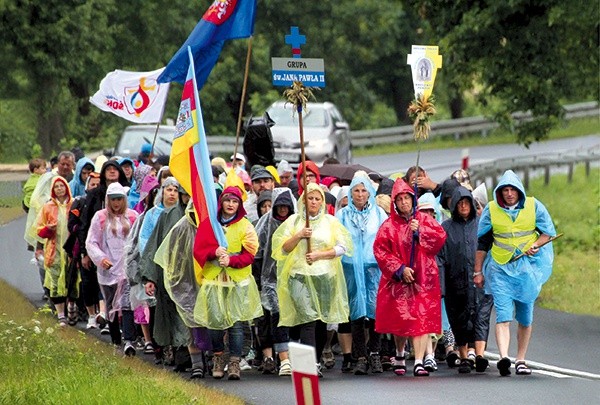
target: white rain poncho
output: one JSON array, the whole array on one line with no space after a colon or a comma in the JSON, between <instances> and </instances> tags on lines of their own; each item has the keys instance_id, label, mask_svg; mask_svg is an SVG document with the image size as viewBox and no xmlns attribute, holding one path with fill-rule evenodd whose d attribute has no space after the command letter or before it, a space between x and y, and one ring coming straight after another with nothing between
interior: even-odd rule
<instances>
[{"instance_id":1,"label":"white rain poncho","mask_svg":"<svg viewBox=\"0 0 600 405\"><path fill-rule=\"evenodd\" d=\"M155 298L147 295L145 289L140 272L140 260L141 256L138 246L140 229L146 213L142 213L135 221L127 239L125 247L125 269L130 288L130 296L131 308L135 309L143 305L154 306L156 302Z\"/></svg>"},{"instance_id":2,"label":"white rain poncho","mask_svg":"<svg viewBox=\"0 0 600 405\"><path fill-rule=\"evenodd\" d=\"M348 321L349 313L347 291L340 256L327 260L319 260L308 266L306 261L307 245L306 240L301 240L291 252L287 253L283 250L283 244L295 234L305 227L305 209L303 196L301 196L297 214L292 215L275 231L272 241L272 256L278 263L277 288L280 310L280 326L294 326L321 319L324 323L343 323ZM320 186L311 183L307 185L307 193L317 190L322 195L323 201L320 211L314 218L309 218L312 235L310 239L312 251L328 250L338 246L344 247L347 255L352 255L352 240L350 235L337 218L325 213L325 200L323 191Z\"/></svg>"},{"instance_id":3,"label":"white rain poncho","mask_svg":"<svg viewBox=\"0 0 600 405\"><path fill-rule=\"evenodd\" d=\"M336 216L344 226L350 232L354 248L354 254L350 257L342 255L342 262L348 293L350 312L350 320L356 320L366 316L371 319L375 319L375 313L377 293L381 276L381 272L373 253L373 244L378 231L381 225L387 218L386 212L375 203L375 191L370 180L365 177L355 177L347 190L348 205L337 212ZM359 184L363 185L369 194L368 202L361 212L357 209L352 199L352 189Z\"/></svg>"},{"instance_id":4,"label":"white rain poncho","mask_svg":"<svg viewBox=\"0 0 600 405\"><path fill-rule=\"evenodd\" d=\"M541 290L542 285L546 282L551 275L554 256L552 242L539 249L535 255L529 256L524 256L518 260L501 265L494 260L490 251L487 255L483 266L486 294L509 296L511 299L526 303L534 302ZM520 180L513 171L508 170L503 175L494 191L494 200L497 204L499 200L498 194L503 187L510 185L519 190L520 199L516 209L510 210L503 208L514 220L523 206L526 197L525 190ZM536 229L549 236L555 236L556 232L551 217L543 204L535 198L535 223ZM489 204L484 208L479 222L478 237L481 237L492 230ZM517 248L515 255L520 254Z\"/></svg>"},{"instance_id":5,"label":"white rain poncho","mask_svg":"<svg viewBox=\"0 0 600 405\"><path fill-rule=\"evenodd\" d=\"M40 178L31 196L30 203L30 208L27 215L24 238L30 246L35 247L37 243L44 243L44 240L37 235L37 221L41 210L45 203L49 201L51 196L51 186L53 178L57 176L54 172L45 172Z\"/></svg>"}]
</instances>

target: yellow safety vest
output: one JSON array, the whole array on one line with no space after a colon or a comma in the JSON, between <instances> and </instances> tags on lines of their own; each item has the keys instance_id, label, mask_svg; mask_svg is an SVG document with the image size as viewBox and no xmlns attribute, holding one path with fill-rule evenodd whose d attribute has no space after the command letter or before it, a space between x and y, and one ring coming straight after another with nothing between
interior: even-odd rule
<instances>
[{"instance_id":1,"label":"yellow safety vest","mask_svg":"<svg viewBox=\"0 0 600 405\"><path fill-rule=\"evenodd\" d=\"M535 202L533 197L526 197L524 208L518 213L517 218L513 221L510 215L504 210L494 201L489 203L489 211L490 213L494 239L491 251L493 259L500 264L505 264L510 261L518 248L522 252L527 251L534 243L538 239L538 235L535 229Z\"/></svg>"}]
</instances>

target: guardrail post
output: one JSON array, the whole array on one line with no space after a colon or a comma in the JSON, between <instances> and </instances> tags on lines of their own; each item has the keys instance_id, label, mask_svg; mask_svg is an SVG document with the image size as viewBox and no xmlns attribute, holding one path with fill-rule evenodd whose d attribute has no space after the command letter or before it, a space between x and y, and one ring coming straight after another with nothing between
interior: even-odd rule
<instances>
[{"instance_id":1,"label":"guardrail post","mask_svg":"<svg viewBox=\"0 0 600 405\"><path fill-rule=\"evenodd\" d=\"M591 163L590 165L590 160L586 160L585 163L585 167L586 177L589 177L590 173L590 169Z\"/></svg>"},{"instance_id":2,"label":"guardrail post","mask_svg":"<svg viewBox=\"0 0 600 405\"><path fill-rule=\"evenodd\" d=\"M544 168L545 173L544 176L544 184L547 185L549 184L550 178L550 165L546 165Z\"/></svg>"},{"instance_id":3,"label":"guardrail post","mask_svg":"<svg viewBox=\"0 0 600 405\"><path fill-rule=\"evenodd\" d=\"M526 167L523 172L524 181L524 185L527 190L529 188L529 184L530 174L529 169L530 168Z\"/></svg>"},{"instance_id":4,"label":"guardrail post","mask_svg":"<svg viewBox=\"0 0 600 405\"><path fill-rule=\"evenodd\" d=\"M574 166L572 162L568 164L568 182L571 183L573 178L573 176Z\"/></svg>"}]
</instances>

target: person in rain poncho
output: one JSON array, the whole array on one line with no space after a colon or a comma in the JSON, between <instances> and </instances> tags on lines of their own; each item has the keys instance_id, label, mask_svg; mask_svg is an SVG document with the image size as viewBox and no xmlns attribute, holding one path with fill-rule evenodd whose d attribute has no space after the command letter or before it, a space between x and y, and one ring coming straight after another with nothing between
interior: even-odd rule
<instances>
[{"instance_id":1,"label":"person in rain poncho","mask_svg":"<svg viewBox=\"0 0 600 405\"><path fill-rule=\"evenodd\" d=\"M478 218L474 199L470 191L461 185L454 189L449 206L452 218L444 221L442 225L447 234L447 240L438 256L438 262L445 299L445 307L459 351L460 359L459 373L470 373L473 367L479 372L484 372L487 368L489 361L483 357L487 341L489 329L489 320L493 301L491 295L486 295L482 288L476 288L472 279L477 241ZM475 347L475 359L468 357L469 345Z\"/></svg>"},{"instance_id":2,"label":"person in rain poncho","mask_svg":"<svg viewBox=\"0 0 600 405\"><path fill-rule=\"evenodd\" d=\"M179 314L175 304L167 292L164 282L164 274L165 270L154 261L155 254L169 232L185 214L185 210L191 198L180 185L179 190L179 202L173 207L164 211L159 218L140 258L139 271L147 295L156 299L156 306L151 308L151 318L155 321L151 332L155 343L155 355L157 361L167 362L171 360L166 355L165 347L171 346L176 349L188 346L192 338L188 328ZM176 369L180 369L184 366L175 357Z\"/></svg>"},{"instance_id":3,"label":"person in rain poncho","mask_svg":"<svg viewBox=\"0 0 600 405\"><path fill-rule=\"evenodd\" d=\"M64 178L57 176L52 179L50 201L43 205L39 214L37 222L37 235L44 240L44 264L45 272L44 287L48 289L50 298L55 306L60 326L66 326L67 322L65 315L65 304L68 298L73 305L78 296L78 274L75 272L73 281L68 273L69 268L67 254L62 247L68 237L67 220L72 199L68 184Z\"/></svg>"},{"instance_id":4,"label":"person in rain poncho","mask_svg":"<svg viewBox=\"0 0 600 405\"><path fill-rule=\"evenodd\" d=\"M188 328L193 339L189 340L188 347L192 364L191 379L203 378L205 371L205 362L203 351L212 349L212 343L206 328L195 321L194 312L202 279L202 270L195 261L193 255L193 248L197 229L196 216L193 204L190 200L185 210L185 214L171 229L156 252L154 260L164 271L163 277L164 287L170 298L175 304L180 317Z\"/></svg>"},{"instance_id":5,"label":"person in rain poncho","mask_svg":"<svg viewBox=\"0 0 600 405\"><path fill-rule=\"evenodd\" d=\"M478 244L473 279L476 285L481 287L485 284L486 293L492 293L496 312L496 338L501 360L496 364L502 377L509 375L511 363L508 354L510 335L509 327L514 315L518 323L517 343L517 353L515 365L516 375L531 375L531 370L524 361L530 339L532 328L534 303L543 285L551 275L554 254L551 243L539 247L557 233L545 205L533 197L527 197L521 181L512 170L507 170L502 176L493 193L493 200L483 209L478 228ZM526 255L517 260L510 261L516 256L522 253Z\"/></svg>"},{"instance_id":6,"label":"person in rain poncho","mask_svg":"<svg viewBox=\"0 0 600 405\"><path fill-rule=\"evenodd\" d=\"M352 240L350 235L337 218L325 213L325 196L320 184L309 183L301 196L297 214L291 216L273 233L272 248L272 256L278 263L277 295L280 307L280 326L300 326L300 341L305 344L316 346L315 324L320 320L325 323L338 323L347 322L349 315L347 291L341 261L341 255L352 255ZM306 226L306 214L308 210L309 227ZM307 238L311 247L310 254L307 249ZM316 352L318 362L322 354Z\"/></svg>"},{"instance_id":7,"label":"person in rain poncho","mask_svg":"<svg viewBox=\"0 0 600 405\"><path fill-rule=\"evenodd\" d=\"M127 207L127 195L128 187L123 187L119 182L109 184L106 191L105 208L97 212L92 219L86 242L86 247L88 255L97 268L98 280L102 294L105 299L108 313L98 315L99 322L108 321L112 343L116 345L121 345L121 335L118 312L121 311L124 345L124 353L129 356L135 355L136 350L133 344L136 336L133 311L129 299L130 288L126 274L125 265L125 247L127 238L132 226L139 214Z\"/></svg>"},{"instance_id":8,"label":"person in rain poncho","mask_svg":"<svg viewBox=\"0 0 600 405\"><path fill-rule=\"evenodd\" d=\"M342 256L342 261L348 294L350 313L350 322L339 325L338 336L351 333L350 337L354 353L359 357L353 374L360 375L365 375L369 367L374 374L383 372L379 354L380 348L380 335L375 332L375 311L377 294L381 273L373 253L373 243L380 227L387 218L387 214L375 202L375 189L368 177L359 176L352 180L348 194L348 205L337 212L336 216L344 227L351 233L354 250L352 257ZM369 332L368 347L365 337L365 327ZM350 355L350 352L342 354Z\"/></svg>"},{"instance_id":9,"label":"person in rain poncho","mask_svg":"<svg viewBox=\"0 0 600 405\"><path fill-rule=\"evenodd\" d=\"M260 281L261 291L261 300L264 312L264 316L257 321L259 339L264 358L263 367L263 373L275 373L275 362L273 358L273 350L278 353L281 364L279 375L291 375L291 366L288 356L289 328L285 326L279 326L279 304L277 296L277 262L271 257L272 251L272 237L275 231L288 217L296 212L296 202L290 189L286 187L274 188L272 193L273 205L272 209L259 220L256 226L259 242L259 248L255 256L253 267L257 269L257 273Z\"/></svg>"},{"instance_id":10,"label":"person in rain poncho","mask_svg":"<svg viewBox=\"0 0 600 405\"><path fill-rule=\"evenodd\" d=\"M147 242L150 237L159 217L164 210L175 206L178 202L179 196L178 192L179 188L179 182L172 176L164 180L154 200L153 206L146 210L146 211L139 235L139 244L138 248L141 254L144 250Z\"/></svg>"},{"instance_id":11,"label":"person in rain poncho","mask_svg":"<svg viewBox=\"0 0 600 405\"><path fill-rule=\"evenodd\" d=\"M95 167L91 159L84 157L77 161L75 170L75 174L73 178L69 183L69 187L70 187L73 199L79 196L85 196L86 192L85 188L88 176L94 171Z\"/></svg>"},{"instance_id":12,"label":"person in rain poncho","mask_svg":"<svg viewBox=\"0 0 600 405\"><path fill-rule=\"evenodd\" d=\"M413 372L415 376L428 376L429 372L423 366L423 359L430 333L441 334L441 296L439 275L435 257L444 244L446 236L442 227L430 216L421 212L414 213L414 191L403 179L397 179L392 190L392 207L390 216L381 226L374 243L374 254L382 273L377 299L376 314L376 331L380 333L391 333L395 335L412 337L415 354L415 364Z\"/></svg>"},{"instance_id":13,"label":"person in rain poncho","mask_svg":"<svg viewBox=\"0 0 600 405\"><path fill-rule=\"evenodd\" d=\"M263 315L258 288L252 273L252 265L258 246L258 238L255 230L249 220L244 217L246 213L242 204L242 195L239 187L225 187L219 199L217 217L219 222L224 229L228 247L219 246L208 258L202 269L202 280L194 312L194 318L197 323L209 329L214 353L212 374L214 378L222 378L224 374L224 334L228 334L230 354L228 368L228 380L240 380L240 364L243 342L243 322L252 320Z\"/></svg>"}]
</instances>

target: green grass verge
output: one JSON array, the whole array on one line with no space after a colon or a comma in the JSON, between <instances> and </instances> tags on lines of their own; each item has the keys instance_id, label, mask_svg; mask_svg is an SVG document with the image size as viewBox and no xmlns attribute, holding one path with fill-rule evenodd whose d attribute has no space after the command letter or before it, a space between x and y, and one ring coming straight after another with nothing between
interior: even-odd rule
<instances>
[{"instance_id":1,"label":"green grass verge","mask_svg":"<svg viewBox=\"0 0 600 405\"><path fill-rule=\"evenodd\" d=\"M580 165L575 170L572 183L567 183L567 175L553 175L548 186L544 185L541 178L531 182L528 194L537 198L547 207L553 219L558 233L565 233L562 238L554 242L555 258L552 276L542 289L538 302L542 307L571 313L596 315L600 314L600 224L599 220L600 206L600 171L598 167L592 169L588 178L585 174L584 166Z\"/></svg>"},{"instance_id":2,"label":"green grass verge","mask_svg":"<svg viewBox=\"0 0 600 405\"><path fill-rule=\"evenodd\" d=\"M111 346L73 328L58 328L55 318L46 310L37 311L22 295L0 280L2 295L0 302L0 390L0 403L5 404L164 404L244 404L240 399L183 379L169 371L157 368L138 358L125 358L115 353Z\"/></svg>"},{"instance_id":3,"label":"green grass verge","mask_svg":"<svg viewBox=\"0 0 600 405\"><path fill-rule=\"evenodd\" d=\"M457 140L453 136L435 137L419 143L421 150L425 150L468 147L516 143L515 134L510 134L507 130L496 129L485 137L478 133L474 133L464 136ZM563 127L557 128L550 132L548 139L557 139L582 136L592 134L596 134L600 132L600 123L598 118L589 117L587 118L580 118L567 121ZM417 143L412 142L381 145L377 145L370 147L352 149L355 157L408 152L416 151L417 147Z\"/></svg>"}]
</instances>

